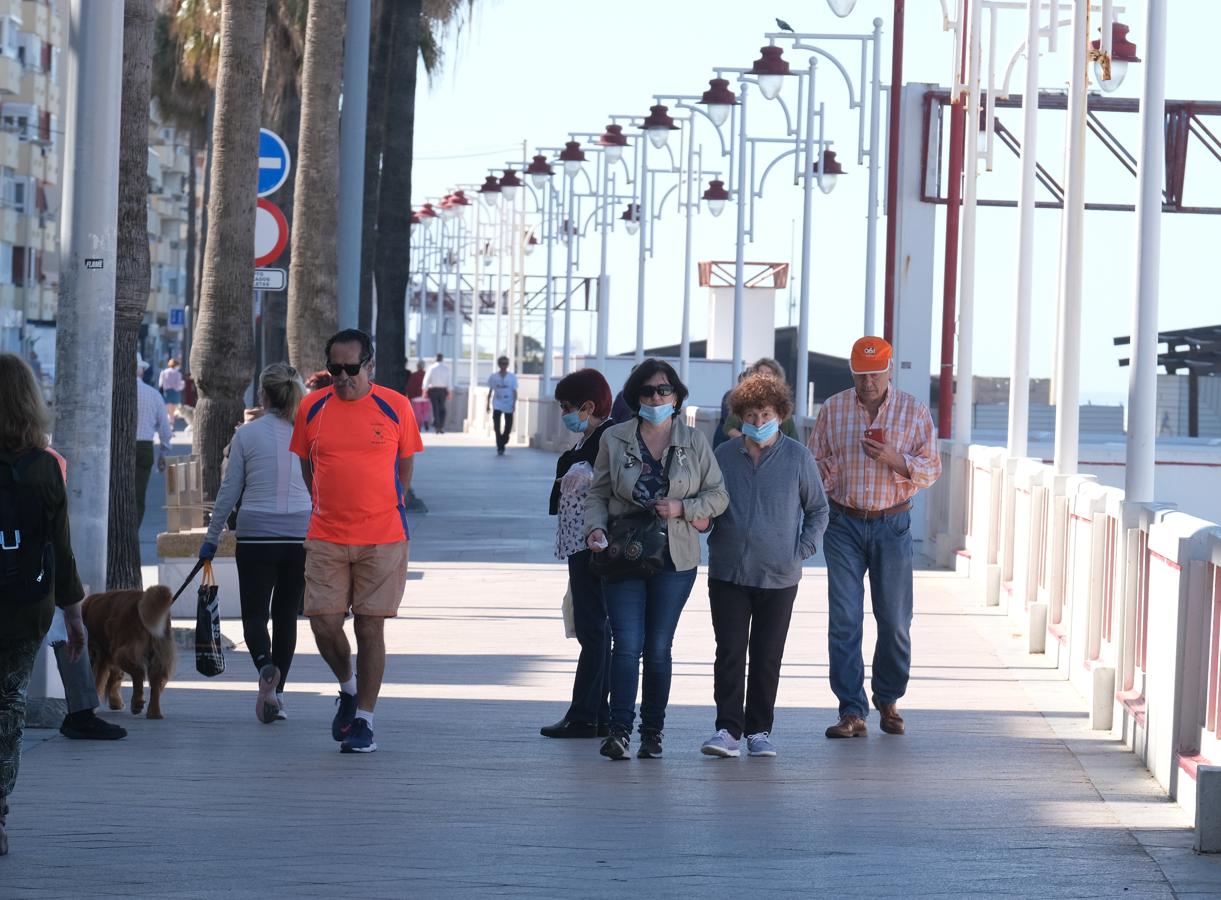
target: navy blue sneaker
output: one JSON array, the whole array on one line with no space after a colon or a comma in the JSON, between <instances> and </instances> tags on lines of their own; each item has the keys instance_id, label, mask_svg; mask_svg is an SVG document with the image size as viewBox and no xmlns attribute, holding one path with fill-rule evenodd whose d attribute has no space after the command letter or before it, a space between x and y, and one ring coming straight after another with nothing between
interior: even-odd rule
<instances>
[{"instance_id":1,"label":"navy blue sneaker","mask_svg":"<svg viewBox=\"0 0 1221 900\"><path fill-rule=\"evenodd\" d=\"M370 753L377 751L377 746L373 739L373 731L367 720L362 718L355 718L346 736L342 742L340 748L340 753Z\"/></svg>"},{"instance_id":2,"label":"navy blue sneaker","mask_svg":"<svg viewBox=\"0 0 1221 900\"><path fill-rule=\"evenodd\" d=\"M351 729L357 708L357 696L340 691L337 703L337 710L332 722L332 736L335 741L343 741Z\"/></svg>"}]
</instances>

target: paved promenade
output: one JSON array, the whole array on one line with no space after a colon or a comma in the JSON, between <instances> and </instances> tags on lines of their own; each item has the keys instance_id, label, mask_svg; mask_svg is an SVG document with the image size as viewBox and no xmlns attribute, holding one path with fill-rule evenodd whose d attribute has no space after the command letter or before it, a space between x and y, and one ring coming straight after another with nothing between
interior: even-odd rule
<instances>
[{"instance_id":1,"label":"paved promenade","mask_svg":"<svg viewBox=\"0 0 1221 900\"><path fill-rule=\"evenodd\" d=\"M239 642L222 677L203 680L186 654L164 700L163 722L107 712L132 733L115 745L67 741L54 732L30 732L10 819L11 856L0 859L0 897L608 897L835 896L1221 897L1221 860L1192 856L1189 818L1117 742L1089 733L1084 701L1038 658L1027 656L1000 616L972 604L962 581L944 572L917 573L914 680L903 707L910 732L893 738L873 726L867 739L827 741L821 731L835 719L826 666L826 579L818 563L807 567L789 639L775 727L778 758L717 760L698 754L699 745L712 731L712 634L704 578L698 581L677 633L674 682L663 760L612 763L597 756L598 741L547 741L536 730L564 713L577 646L564 638L558 611L566 573L552 558L553 521L544 514L555 456L514 447L498 459L490 440L428 436L414 484L431 513L413 518L412 571L399 617L388 626L388 675L376 718L377 754L340 756L328 733L335 689L304 621L288 690L289 721L265 727L253 717L253 669L241 644L240 622L225 622L225 634Z\"/></svg>"}]
</instances>

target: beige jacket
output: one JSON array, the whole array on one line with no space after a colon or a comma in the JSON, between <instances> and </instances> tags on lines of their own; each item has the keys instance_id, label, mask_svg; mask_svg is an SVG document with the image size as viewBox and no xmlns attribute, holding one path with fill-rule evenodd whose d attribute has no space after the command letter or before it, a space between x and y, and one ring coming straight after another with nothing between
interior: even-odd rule
<instances>
[{"instance_id":1,"label":"beige jacket","mask_svg":"<svg viewBox=\"0 0 1221 900\"><path fill-rule=\"evenodd\" d=\"M669 520L667 529L670 553L677 571L686 571L698 567L700 556L698 533L690 523L695 519L716 517L726 510L729 501L719 466L704 435L688 426L681 418L674 418L671 428L670 444L675 450L668 472L670 484L667 498L683 500L683 514L681 518ZM637 435L638 420L634 419L617 424L604 433L594 469L594 481L586 499L584 523L586 535L598 529L607 530L608 519L641 509L633 499L633 490L640 475L642 456Z\"/></svg>"}]
</instances>

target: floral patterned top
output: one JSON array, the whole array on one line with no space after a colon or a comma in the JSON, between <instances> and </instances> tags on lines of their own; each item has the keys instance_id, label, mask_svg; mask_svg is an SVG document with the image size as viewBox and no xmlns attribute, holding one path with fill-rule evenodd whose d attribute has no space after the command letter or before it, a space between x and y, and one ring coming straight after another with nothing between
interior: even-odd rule
<instances>
[{"instance_id":1,"label":"floral patterned top","mask_svg":"<svg viewBox=\"0 0 1221 900\"><path fill-rule=\"evenodd\" d=\"M584 506L589 487L592 483L592 469L589 469L590 475L579 489L567 491L561 489L558 508L558 519L555 550L555 559L564 560L577 553L587 549L584 533ZM579 463L575 465L589 468L587 463Z\"/></svg>"},{"instance_id":2,"label":"floral patterned top","mask_svg":"<svg viewBox=\"0 0 1221 900\"><path fill-rule=\"evenodd\" d=\"M653 457L638 430L637 437L641 453L642 466L640 475L633 490L633 499L643 507L648 505L651 501L663 498L667 495L669 488L669 481L665 465Z\"/></svg>"}]
</instances>

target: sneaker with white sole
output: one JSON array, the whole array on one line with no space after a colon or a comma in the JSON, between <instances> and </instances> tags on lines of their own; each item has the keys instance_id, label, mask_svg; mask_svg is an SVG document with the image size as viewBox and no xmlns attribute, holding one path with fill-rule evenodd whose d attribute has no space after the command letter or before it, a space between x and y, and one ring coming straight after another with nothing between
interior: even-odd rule
<instances>
[{"instance_id":1,"label":"sneaker with white sole","mask_svg":"<svg viewBox=\"0 0 1221 900\"><path fill-rule=\"evenodd\" d=\"M278 704L276 700L276 690L279 680L279 670L274 664L269 663L260 668L258 690L256 701L256 716L260 722L269 723L275 721Z\"/></svg>"},{"instance_id":2,"label":"sneaker with white sole","mask_svg":"<svg viewBox=\"0 0 1221 900\"><path fill-rule=\"evenodd\" d=\"M278 721L284 721L288 718L284 701L283 694L277 693L276 696L276 700L278 707L274 718Z\"/></svg>"},{"instance_id":3,"label":"sneaker with white sole","mask_svg":"<svg viewBox=\"0 0 1221 900\"><path fill-rule=\"evenodd\" d=\"M754 757L773 757L777 756L777 751L774 745L770 740L769 732L762 732L746 736L748 755Z\"/></svg>"},{"instance_id":4,"label":"sneaker with white sole","mask_svg":"<svg viewBox=\"0 0 1221 900\"><path fill-rule=\"evenodd\" d=\"M341 744L340 753L371 753L377 751L377 745L373 739L373 731L367 720L360 717L356 717Z\"/></svg>"},{"instance_id":5,"label":"sneaker with white sole","mask_svg":"<svg viewBox=\"0 0 1221 900\"><path fill-rule=\"evenodd\" d=\"M725 729L720 729L701 746L701 752L706 755L727 758L740 756L740 740L735 738Z\"/></svg>"}]
</instances>

